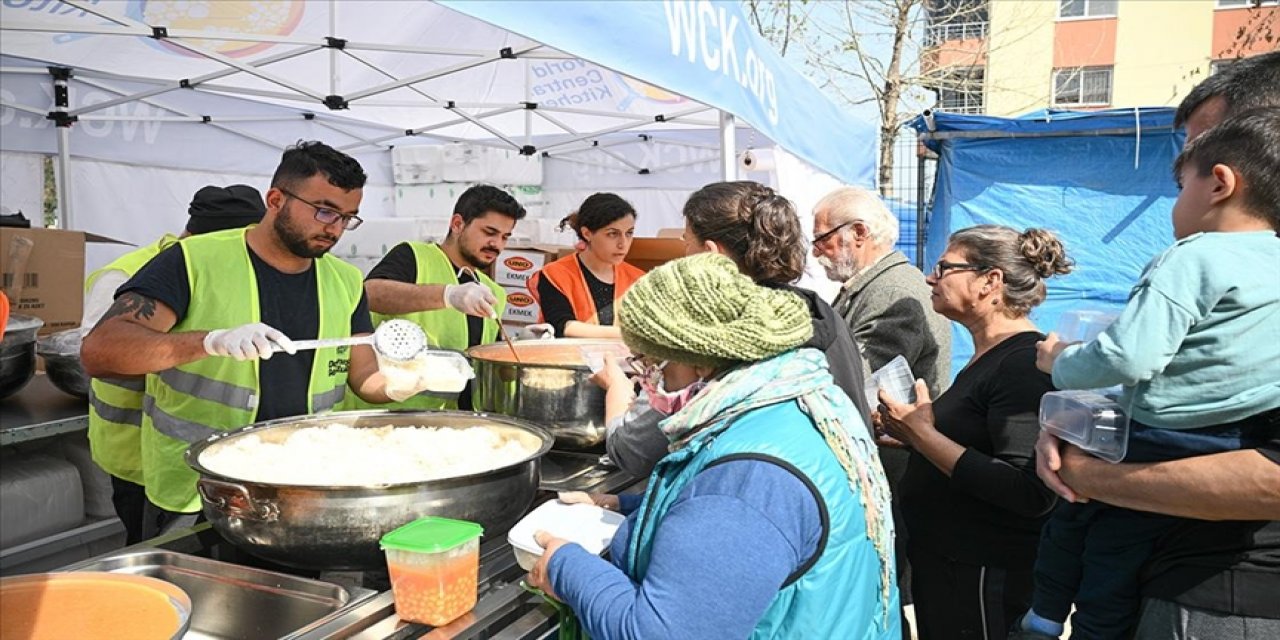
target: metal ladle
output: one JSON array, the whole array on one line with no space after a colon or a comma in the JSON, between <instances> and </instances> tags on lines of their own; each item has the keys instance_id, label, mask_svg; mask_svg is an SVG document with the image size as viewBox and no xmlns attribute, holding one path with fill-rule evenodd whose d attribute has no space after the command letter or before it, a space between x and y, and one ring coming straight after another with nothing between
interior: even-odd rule
<instances>
[{"instance_id":1,"label":"metal ladle","mask_svg":"<svg viewBox=\"0 0 1280 640\"><path fill-rule=\"evenodd\" d=\"M402 319L391 319L380 324L371 336L334 338L295 341L294 346L299 350L314 349L341 346L370 345L378 354L395 361L411 361L424 352L429 351L426 334L418 324Z\"/></svg>"}]
</instances>

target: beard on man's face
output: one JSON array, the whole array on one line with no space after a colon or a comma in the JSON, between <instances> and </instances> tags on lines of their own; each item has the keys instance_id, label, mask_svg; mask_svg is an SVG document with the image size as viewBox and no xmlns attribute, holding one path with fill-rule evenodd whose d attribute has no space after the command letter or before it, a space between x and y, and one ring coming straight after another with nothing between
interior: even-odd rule
<instances>
[{"instance_id":1,"label":"beard on man's face","mask_svg":"<svg viewBox=\"0 0 1280 640\"><path fill-rule=\"evenodd\" d=\"M839 252L834 260L823 255L816 259L824 269L829 279L833 281L844 282L853 277L857 274L859 267L853 255L847 252Z\"/></svg>"},{"instance_id":2,"label":"beard on man's face","mask_svg":"<svg viewBox=\"0 0 1280 640\"><path fill-rule=\"evenodd\" d=\"M320 257L329 251L338 241L337 237L325 232L308 237L305 231L294 221L288 205L276 215L273 228L277 235L288 250L298 257L312 259ZM329 243L321 242L327 240Z\"/></svg>"}]
</instances>

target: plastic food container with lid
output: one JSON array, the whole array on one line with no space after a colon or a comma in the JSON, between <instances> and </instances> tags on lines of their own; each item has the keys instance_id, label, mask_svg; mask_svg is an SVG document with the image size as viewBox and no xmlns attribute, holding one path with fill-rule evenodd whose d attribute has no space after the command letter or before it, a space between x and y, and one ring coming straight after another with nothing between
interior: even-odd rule
<instances>
[{"instance_id":1,"label":"plastic food container with lid","mask_svg":"<svg viewBox=\"0 0 1280 640\"><path fill-rule=\"evenodd\" d=\"M1045 393L1041 398L1039 420L1042 430L1073 444L1101 459L1114 463L1122 461L1126 453L1129 430L1129 420L1123 409L1113 398L1105 394L1111 390L1069 390Z\"/></svg>"},{"instance_id":2,"label":"plastic food container with lid","mask_svg":"<svg viewBox=\"0 0 1280 640\"><path fill-rule=\"evenodd\" d=\"M587 504L568 504L555 500L549 500L530 512L509 531L508 539L518 563L526 571L531 570L545 550L535 542L534 534L539 530L544 530L553 535L581 545L590 553L598 555L608 548L617 530L626 518L622 514Z\"/></svg>"},{"instance_id":3,"label":"plastic food container with lid","mask_svg":"<svg viewBox=\"0 0 1280 640\"><path fill-rule=\"evenodd\" d=\"M484 529L476 523L437 517L424 517L393 530L382 537L380 544L386 555L397 615L403 620L439 627L465 614L475 606L478 596L479 539Z\"/></svg>"}]
</instances>

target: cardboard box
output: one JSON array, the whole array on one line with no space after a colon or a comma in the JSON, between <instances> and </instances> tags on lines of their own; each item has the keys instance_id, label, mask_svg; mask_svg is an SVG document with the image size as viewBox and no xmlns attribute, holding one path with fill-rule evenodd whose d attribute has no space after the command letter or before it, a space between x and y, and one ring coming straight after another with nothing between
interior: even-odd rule
<instances>
[{"instance_id":1,"label":"cardboard box","mask_svg":"<svg viewBox=\"0 0 1280 640\"><path fill-rule=\"evenodd\" d=\"M529 292L523 287L503 287L507 294L507 303L501 321L505 325L523 325L538 322L540 314L540 306Z\"/></svg>"},{"instance_id":2,"label":"cardboard box","mask_svg":"<svg viewBox=\"0 0 1280 640\"><path fill-rule=\"evenodd\" d=\"M524 289L530 277L541 269L548 262L552 261L545 252L531 249L507 249L500 254L494 264L494 278L497 283L504 287Z\"/></svg>"},{"instance_id":3,"label":"cardboard box","mask_svg":"<svg viewBox=\"0 0 1280 640\"><path fill-rule=\"evenodd\" d=\"M524 289L530 277L549 263L573 252L572 247L553 245L531 245L510 248L502 252L494 263L492 276L497 283L503 287Z\"/></svg>"},{"instance_id":4,"label":"cardboard box","mask_svg":"<svg viewBox=\"0 0 1280 640\"><path fill-rule=\"evenodd\" d=\"M685 256L685 244L683 240L678 238L635 238L626 257L625 261L643 270L648 271L671 260Z\"/></svg>"},{"instance_id":5,"label":"cardboard box","mask_svg":"<svg viewBox=\"0 0 1280 640\"><path fill-rule=\"evenodd\" d=\"M85 242L127 243L90 233L41 228L20 228L0 227L0 286L7 292L11 291L16 272L23 271L20 299L11 301L11 312L39 317L45 323L38 335L45 335L79 326L83 310L85 271ZM14 239L27 239L33 243L25 264L21 264L20 240L16 244Z\"/></svg>"}]
</instances>

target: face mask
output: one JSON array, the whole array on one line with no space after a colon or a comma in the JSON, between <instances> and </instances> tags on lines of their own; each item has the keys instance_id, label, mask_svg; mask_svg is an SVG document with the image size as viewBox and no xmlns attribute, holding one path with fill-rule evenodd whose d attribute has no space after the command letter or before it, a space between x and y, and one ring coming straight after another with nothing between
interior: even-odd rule
<instances>
[{"instance_id":1,"label":"face mask","mask_svg":"<svg viewBox=\"0 0 1280 640\"><path fill-rule=\"evenodd\" d=\"M689 403L707 384L702 380L698 380L682 389L673 392L665 391L662 373L668 362L663 362L657 365L646 367L640 378L640 382L652 409L664 415L671 415L679 411Z\"/></svg>"}]
</instances>

